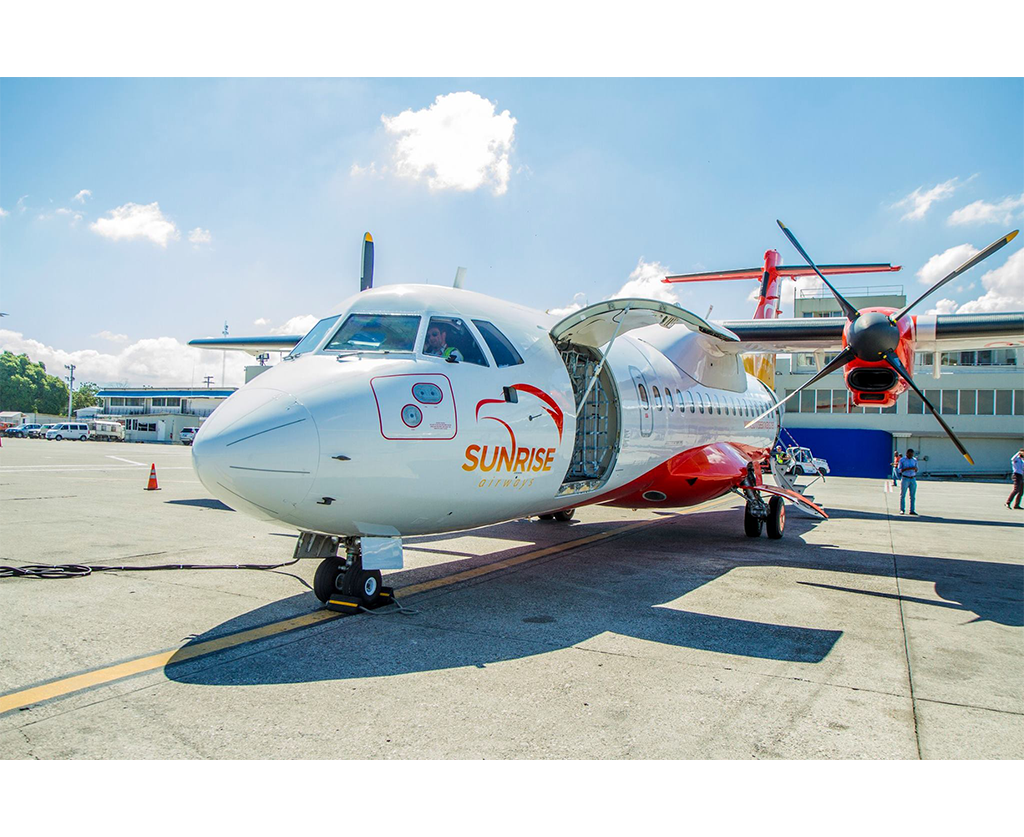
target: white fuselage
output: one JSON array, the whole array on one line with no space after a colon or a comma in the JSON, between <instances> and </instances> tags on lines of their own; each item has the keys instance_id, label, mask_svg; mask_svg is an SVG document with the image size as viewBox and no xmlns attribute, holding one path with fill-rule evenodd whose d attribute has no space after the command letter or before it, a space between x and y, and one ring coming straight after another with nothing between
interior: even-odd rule
<instances>
[{"instance_id":1,"label":"white fuselage","mask_svg":"<svg viewBox=\"0 0 1024 837\"><path fill-rule=\"evenodd\" d=\"M304 530L337 535L414 535L457 530L601 501L684 452L724 442L746 451L767 451L778 434L777 413L747 430L744 425L773 402L773 395L755 378L745 373L737 355L721 351L711 338L678 328L648 327L616 338L606 360L615 409L613 458L600 479L564 486L577 438L576 396L566 365L549 332L556 318L468 291L417 285L380 287L350 298L338 308L339 326L351 312L420 315L415 352L327 352L328 333L315 348L278 364L229 397L200 428L192 448L195 467L206 489L231 507ZM487 366L423 354L427 325L432 315L492 323L518 351L523 362L499 368L476 325L469 327L486 355Z\"/></svg>"}]
</instances>

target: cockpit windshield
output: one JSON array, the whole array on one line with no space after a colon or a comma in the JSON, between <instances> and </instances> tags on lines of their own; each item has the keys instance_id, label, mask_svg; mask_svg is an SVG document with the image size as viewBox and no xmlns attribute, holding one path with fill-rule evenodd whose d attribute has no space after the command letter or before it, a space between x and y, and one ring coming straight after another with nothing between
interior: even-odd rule
<instances>
[{"instance_id":1,"label":"cockpit windshield","mask_svg":"<svg viewBox=\"0 0 1024 837\"><path fill-rule=\"evenodd\" d=\"M411 352L415 350L415 343L421 317L413 315L373 314L354 313L349 315L341 327L325 347L326 351L395 352Z\"/></svg>"},{"instance_id":2,"label":"cockpit windshield","mask_svg":"<svg viewBox=\"0 0 1024 837\"><path fill-rule=\"evenodd\" d=\"M288 355L289 358L297 357L301 354L306 353L315 349L341 316L336 315L321 320L315 324L313 328L300 340Z\"/></svg>"}]
</instances>

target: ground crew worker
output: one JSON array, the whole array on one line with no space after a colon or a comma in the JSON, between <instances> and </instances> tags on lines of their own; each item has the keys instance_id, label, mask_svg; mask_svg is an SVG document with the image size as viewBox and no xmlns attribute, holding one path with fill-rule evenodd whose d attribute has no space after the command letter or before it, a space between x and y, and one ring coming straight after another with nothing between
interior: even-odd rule
<instances>
[{"instance_id":1,"label":"ground crew worker","mask_svg":"<svg viewBox=\"0 0 1024 837\"><path fill-rule=\"evenodd\" d=\"M1007 508L1010 508L1015 497L1017 502L1011 508L1021 509L1021 500L1024 493L1024 449L1020 449L1011 459L1013 488L1006 502Z\"/></svg>"},{"instance_id":2,"label":"ground crew worker","mask_svg":"<svg viewBox=\"0 0 1024 837\"><path fill-rule=\"evenodd\" d=\"M898 471L901 478L900 501L900 515L905 514L905 503L906 493L910 492L910 515L917 516L916 507L916 499L918 462L914 455L914 449L908 449L905 456L899 460Z\"/></svg>"}]
</instances>

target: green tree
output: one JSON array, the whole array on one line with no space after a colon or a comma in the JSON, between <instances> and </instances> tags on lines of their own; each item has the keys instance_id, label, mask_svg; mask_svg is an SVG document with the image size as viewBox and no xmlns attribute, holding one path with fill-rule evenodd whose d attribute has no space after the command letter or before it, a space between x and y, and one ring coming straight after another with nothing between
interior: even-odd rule
<instances>
[{"instance_id":1,"label":"green tree","mask_svg":"<svg viewBox=\"0 0 1024 837\"><path fill-rule=\"evenodd\" d=\"M86 407L94 406L98 404L97 394L99 389L95 383L89 382L81 384L78 390L73 393L73 410L77 411L79 409Z\"/></svg>"},{"instance_id":2,"label":"green tree","mask_svg":"<svg viewBox=\"0 0 1024 837\"><path fill-rule=\"evenodd\" d=\"M25 354L17 355L9 351L4 351L0 357L0 410L9 410L25 412L40 412L62 415L66 413L68 400L68 387L60 378L46 374L44 363L35 363Z\"/></svg>"}]
</instances>

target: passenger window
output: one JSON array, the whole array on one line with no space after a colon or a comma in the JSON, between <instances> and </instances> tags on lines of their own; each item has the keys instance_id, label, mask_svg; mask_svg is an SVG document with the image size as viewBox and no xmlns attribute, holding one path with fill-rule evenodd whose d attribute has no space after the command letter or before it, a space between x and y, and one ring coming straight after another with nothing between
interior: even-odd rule
<instances>
[{"instance_id":1,"label":"passenger window","mask_svg":"<svg viewBox=\"0 0 1024 837\"><path fill-rule=\"evenodd\" d=\"M674 412L674 406L672 394L670 389L666 388L664 393L667 406L670 412Z\"/></svg>"},{"instance_id":2,"label":"passenger window","mask_svg":"<svg viewBox=\"0 0 1024 837\"><path fill-rule=\"evenodd\" d=\"M660 391L657 385L653 385L652 389L655 405L657 410L662 410L663 405Z\"/></svg>"},{"instance_id":3,"label":"passenger window","mask_svg":"<svg viewBox=\"0 0 1024 837\"><path fill-rule=\"evenodd\" d=\"M691 392L687 391L686 395L687 405L690 413L695 412L695 406L693 396Z\"/></svg>"},{"instance_id":4,"label":"passenger window","mask_svg":"<svg viewBox=\"0 0 1024 837\"><path fill-rule=\"evenodd\" d=\"M642 384L638 384L638 389L640 397L641 403L644 409L648 409L650 405L647 392L645 386Z\"/></svg>"},{"instance_id":5,"label":"passenger window","mask_svg":"<svg viewBox=\"0 0 1024 837\"><path fill-rule=\"evenodd\" d=\"M393 351L410 352L414 351L416 337L421 317L412 315L370 314L353 313L349 315L341 327L326 346L325 351L389 352Z\"/></svg>"},{"instance_id":6,"label":"passenger window","mask_svg":"<svg viewBox=\"0 0 1024 837\"><path fill-rule=\"evenodd\" d=\"M677 401L678 403L680 412L683 412L684 408L682 392L677 389L676 392Z\"/></svg>"},{"instance_id":7,"label":"passenger window","mask_svg":"<svg viewBox=\"0 0 1024 837\"><path fill-rule=\"evenodd\" d=\"M520 364L524 362L519 353L507 338L491 322L479 320L472 320L481 333L495 360L497 367L502 368Z\"/></svg>"},{"instance_id":8,"label":"passenger window","mask_svg":"<svg viewBox=\"0 0 1024 837\"><path fill-rule=\"evenodd\" d=\"M704 399L704 395L698 392L697 397L699 399L698 404L700 414L704 414L705 410Z\"/></svg>"},{"instance_id":9,"label":"passenger window","mask_svg":"<svg viewBox=\"0 0 1024 837\"><path fill-rule=\"evenodd\" d=\"M464 362L488 367L487 361L475 338L461 319L445 317L432 317L429 323L423 349L423 354L440 357L451 362Z\"/></svg>"}]
</instances>

